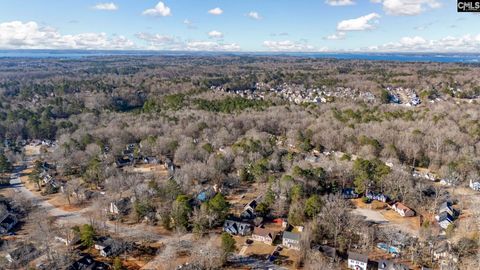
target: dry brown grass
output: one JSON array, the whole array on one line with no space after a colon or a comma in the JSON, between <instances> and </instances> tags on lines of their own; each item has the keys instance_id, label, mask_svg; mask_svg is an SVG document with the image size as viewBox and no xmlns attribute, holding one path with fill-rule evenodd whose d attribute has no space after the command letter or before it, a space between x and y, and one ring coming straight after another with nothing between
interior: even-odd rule
<instances>
[{"instance_id":1,"label":"dry brown grass","mask_svg":"<svg viewBox=\"0 0 480 270\"><path fill-rule=\"evenodd\" d=\"M354 205L359 208L361 208L377 210L385 209L387 206L387 204L382 202L378 201L375 200L368 204L363 202L361 198L357 198L359 199L355 199L351 200Z\"/></svg>"}]
</instances>

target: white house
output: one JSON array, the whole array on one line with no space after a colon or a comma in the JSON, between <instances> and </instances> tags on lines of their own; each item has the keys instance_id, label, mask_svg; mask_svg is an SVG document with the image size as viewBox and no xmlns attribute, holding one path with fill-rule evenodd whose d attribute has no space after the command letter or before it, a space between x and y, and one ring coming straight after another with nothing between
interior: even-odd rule
<instances>
[{"instance_id":1,"label":"white house","mask_svg":"<svg viewBox=\"0 0 480 270\"><path fill-rule=\"evenodd\" d=\"M470 179L469 187L474 190L476 191L480 191L480 182L476 181L475 182L471 180Z\"/></svg>"},{"instance_id":2,"label":"white house","mask_svg":"<svg viewBox=\"0 0 480 270\"><path fill-rule=\"evenodd\" d=\"M397 202L390 207L400 215L403 217L411 217L415 215L415 213L414 211L403 204L399 202Z\"/></svg>"},{"instance_id":3,"label":"white house","mask_svg":"<svg viewBox=\"0 0 480 270\"><path fill-rule=\"evenodd\" d=\"M300 233L290 232L286 231L283 233L282 244L282 245L288 248L296 250L300 250L300 240L301 236Z\"/></svg>"},{"instance_id":4,"label":"white house","mask_svg":"<svg viewBox=\"0 0 480 270\"><path fill-rule=\"evenodd\" d=\"M353 252L348 252L348 267L349 269L360 270L367 270L368 262L368 256L366 255Z\"/></svg>"}]
</instances>

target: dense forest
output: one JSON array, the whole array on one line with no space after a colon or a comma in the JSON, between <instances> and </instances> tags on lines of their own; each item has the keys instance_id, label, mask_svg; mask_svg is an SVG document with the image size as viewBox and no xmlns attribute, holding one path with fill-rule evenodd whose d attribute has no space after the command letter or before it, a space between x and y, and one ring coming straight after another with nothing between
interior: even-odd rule
<instances>
[{"instance_id":1,"label":"dense forest","mask_svg":"<svg viewBox=\"0 0 480 270\"><path fill-rule=\"evenodd\" d=\"M3 171L11 170L11 164L23 159L22 142L34 140L50 140L56 142L54 150L43 154L42 161L54 164L70 200L70 192L91 189L105 191L109 200L116 200L128 194L135 198L133 213L137 222L147 218L157 225L172 230L195 233L201 235L218 226L228 217L231 206L226 198L237 193L240 188L263 186L262 199L256 210L263 217L286 217L291 225L305 225L310 241L314 243L324 239L340 250L369 246L373 240L354 231L363 222L346 210L352 206L337 194L350 186L360 195L371 191L380 192L423 213L434 213L445 194L430 182L412 177L413 168L427 169L454 187L467 187L470 180L480 179L480 112L477 98L480 94L480 66L471 64L423 63L317 59L293 57L228 56L214 57L187 56L121 57L70 59L0 59L0 139L5 142L0 161ZM326 102L310 103L294 103L278 95L269 95L259 98L237 95L236 91L258 92L282 86L310 89L319 88L332 93L344 91ZM115 163L130 145L134 157L154 157L173 166L168 179L162 177L128 173ZM389 88L414 89L422 102L417 106L407 106L390 102ZM193 204L190 199L209 186L221 187L223 191L203 204ZM422 246L411 252L415 264L431 264L430 258L422 256ZM475 259L472 252L457 252L465 266ZM477 236L453 241L458 249L467 242L475 247ZM310 253L306 251L301 263L306 267L316 264ZM425 241L431 236L430 228L425 224L420 237ZM309 162L309 156L332 153L331 157ZM369 102L352 98L366 93L374 96ZM374 238L391 237L380 231ZM376 234L369 226L367 234Z\"/></svg>"}]
</instances>

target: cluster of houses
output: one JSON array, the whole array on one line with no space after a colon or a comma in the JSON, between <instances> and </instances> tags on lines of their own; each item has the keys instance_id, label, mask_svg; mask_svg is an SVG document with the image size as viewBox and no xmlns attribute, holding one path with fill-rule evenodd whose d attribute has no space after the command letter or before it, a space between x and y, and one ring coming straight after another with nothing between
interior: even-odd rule
<instances>
[{"instance_id":1,"label":"cluster of houses","mask_svg":"<svg viewBox=\"0 0 480 270\"><path fill-rule=\"evenodd\" d=\"M389 99L391 103L400 104L404 104L407 106L416 106L421 104L421 101L417 94L415 90L410 88L396 87L387 87L386 90L388 91L389 95Z\"/></svg>"},{"instance_id":2,"label":"cluster of houses","mask_svg":"<svg viewBox=\"0 0 480 270\"><path fill-rule=\"evenodd\" d=\"M57 142L55 140L43 139L44 140L37 139L25 140L21 140L17 141L9 139L5 139L3 143L4 147L9 148L15 146L22 146L22 147L27 145L34 146L41 146L52 147L57 146Z\"/></svg>"},{"instance_id":3,"label":"cluster of houses","mask_svg":"<svg viewBox=\"0 0 480 270\"><path fill-rule=\"evenodd\" d=\"M273 228L267 228L263 223L263 219L257 217L255 210L257 204L257 200L252 200L244 206L244 208L239 218L233 216L226 220L225 221L223 227L223 231L233 235L248 236L251 240L264 243L270 245L272 245L281 239L281 245L285 248L296 250L300 250L300 244L301 234L303 230L303 226L292 226L284 219L280 218L273 221L274 224L280 225Z\"/></svg>"},{"instance_id":4,"label":"cluster of houses","mask_svg":"<svg viewBox=\"0 0 480 270\"><path fill-rule=\"evenodd\" d=\"M62 183L53 176L55 173L55 168L53 165L46 162L42 162L41 167L41 171L39 175L43 184L45 185L47 195L48 194L53 193L57 191L62 185Z\"/></svg>"},{"instance_id":5,"label":"cluster of houses","mask_svg":"<svg viewBox=\"0 0 480 270\"><path fill-rule=\"evenodd\" d=\"M379 260L369 260L368 255L363 254L354 252L348 252L348 262L347 264L349 269L360 270L365 270L369 269L374 270L408 270L410 269L407 265L395 262L391 260L387 260L383 259ZM424 270L427 268L421 268Z\"/></svg>"},{"instance_id":6,"label":"cluster of houses","mask_svg":"<svg viewBox=\"0 0 480 270\"><path fill-rule=\"evenodd\" d=\"M212 86L211 89L215 91L230 92L247 99L262 100L268 95L279 97L292 103L300 104L305 103L316 103L314 104L331 102L336 98L346 98L356 100L361 100L367 102L372 102L375 100L375 96L369 92L360 92L359 90L348 87L339 87L330 88L324 85L320 88L307 88L303 85L284 83L275 87L269 87L268 85L257 83L255 87L251 89L235 90L227 89L222 86Z\"/></svg>"},{"instance_id":7,"label":"cluster of houses","mask_svg":"<svg viewBox=\"0 0 480 270\"><path fill-rule=\"evenodd\" d=\"M138 144L128 144L122 152L121 155L117 156L115 160L115 165L120 168L126 166L134 165L135 163L154 164L159 164L160 162L156 157L148 156L144 156L138 155L135 153L137 148L140 147Z\"/></svg>"},{"instance_id":8,"label":"cluster of houses","mask_svg":"<svg viewBox=\"0 0 480 270\"><path fill-rule=\"evenodd\" d=\"M415 216L415 211L408 207L404 204L400 202L396 202L390 203L390 198L385 194L368 191L365 193L365 197L369 200L374 200L383 202L387 204L389 208L396 212L403 217L410 217ZM341 194L344 199L355 199L360 197L360 194L356 193L353 188L343 188Z\"/></svg>"},{"instance_id":9,"label":"cluster of houses","mask_svg":"<svg viewBox=\"0 0 480 270\"><path fill-rule=\"evenodd\" d=\"M433 174L430 172L423 172L415 170L413 170L412 175L413 177L418 178L423 178L433 182L435 182L437 181L437 177Z\"/></svg>"}]
</instances>

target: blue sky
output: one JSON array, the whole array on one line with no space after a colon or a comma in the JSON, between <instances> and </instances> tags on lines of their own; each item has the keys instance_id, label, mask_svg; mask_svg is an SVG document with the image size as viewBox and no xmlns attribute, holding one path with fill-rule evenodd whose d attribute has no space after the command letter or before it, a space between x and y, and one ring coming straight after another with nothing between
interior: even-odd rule
<instances>
[{"instance_id":1,"label":"blue sky","mask_svg":"<svg viewBox=\"0 0 480 270\"><path fill-rule=\"evenodd\" d=\"M0 0L0 49L128 49L242 51L443 51L480 52L480 31L475 25L480 25L480 15L456 12L456 0L168 0L162 1L152 0Z\"/></svg>"}]
</instances>

